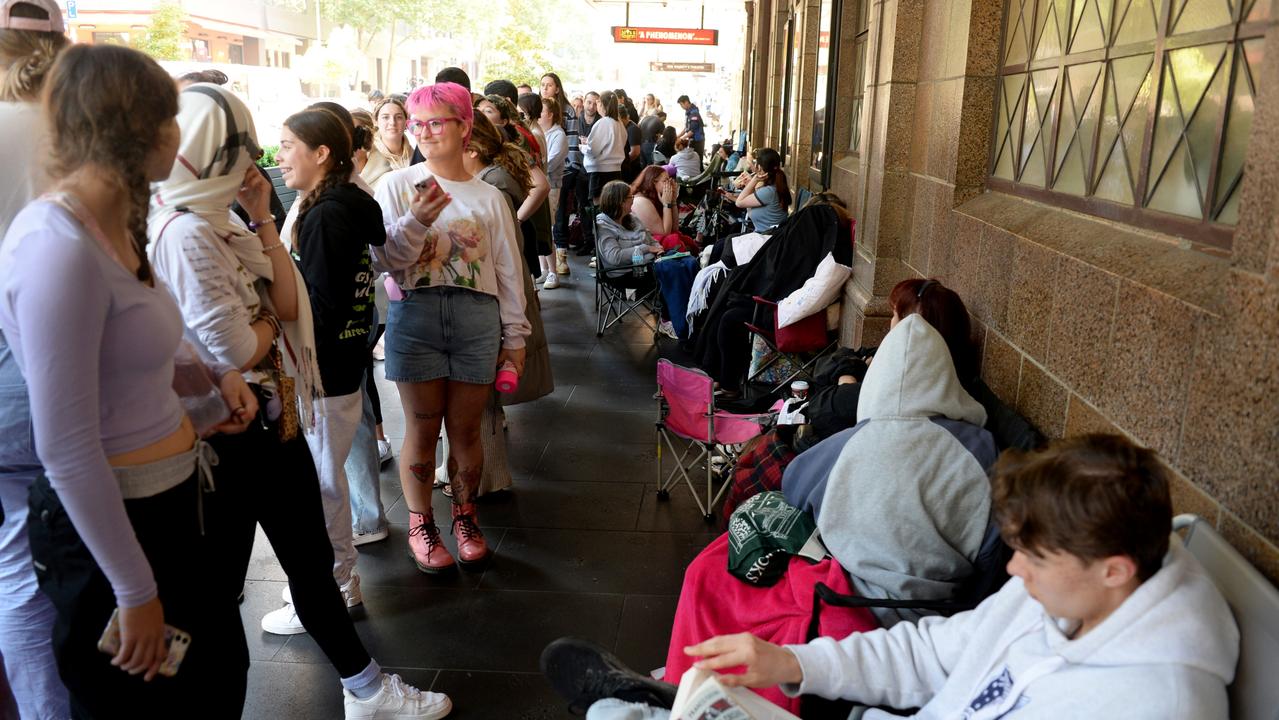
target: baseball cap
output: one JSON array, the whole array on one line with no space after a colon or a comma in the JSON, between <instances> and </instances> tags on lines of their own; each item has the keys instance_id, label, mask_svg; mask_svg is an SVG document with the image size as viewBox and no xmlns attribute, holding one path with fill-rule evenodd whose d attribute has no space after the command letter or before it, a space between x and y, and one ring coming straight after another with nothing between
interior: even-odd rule
<instances>
[{"instance_id":1,"label":"baseball cap","mask_svg":"<svg viewBox=\"0 0 1279 720\"><path fill-rule=\"evenodd\" d=\"M0 10L0 29L46 32L61 34L65 32L65 27L62 17L62 11L54 0L4 0L2 10ZM22 4L29 5L44 11L49 15L47 19L18 16L13 15L14 7Z\"/></svg>"}]
</instances>

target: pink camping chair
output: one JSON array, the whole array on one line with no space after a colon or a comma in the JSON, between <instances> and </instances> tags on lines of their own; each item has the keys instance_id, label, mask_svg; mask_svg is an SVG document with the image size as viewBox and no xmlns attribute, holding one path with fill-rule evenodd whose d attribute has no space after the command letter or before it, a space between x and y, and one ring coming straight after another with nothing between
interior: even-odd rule
<instances>
[{"instance_id":1,"label":"pink camping chair","mask_svg":"<svg viewBox=\"0 0 1279 720\"><path fill-rule=\"evenodd\" d=\"M716 409L713 381L704 371L678 366L665 359L658 359L657 380L661 397L659 420L656 424L658 436L658 498L668 499L670 489L682 480L689 489L707 521L714 520L713 508L721 499L730 483L724 481L717 492L713 485L717 475L731 472L743 444L761 434L764 426L774 417L774 413L754 414L738 414ZM705 466L706 480L704 501L689 472L697 472L699 462ZM663 443L676 460L674 469L667 475L663 469ZM677 437L688 443L681 452L673 440ZM714 454L723 456L723 462L717 470Z\"/></svg>"}]
</instances>

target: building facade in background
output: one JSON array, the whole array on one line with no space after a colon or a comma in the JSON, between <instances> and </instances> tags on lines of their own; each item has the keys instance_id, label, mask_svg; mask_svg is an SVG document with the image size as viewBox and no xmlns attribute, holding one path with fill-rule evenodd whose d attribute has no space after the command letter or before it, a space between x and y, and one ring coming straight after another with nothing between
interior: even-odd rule
<instances>
[{"instance_id":1,"label":"building facade in background","mask_svg":"<svg viewBox=\"0 0 1279 720\"><path fill-rule=\"evenodd\" d=\"M293 4L266 3L259 0L218 0L214 2L186 2L182 4L186 17L182 49L184 60L288 68L318 39L320 30L315 0ZM74 42L131 44L147 32L157 5L153 0L80 0L76 2L64 2L68 34Z\"/></svg>"},{"instance_id":2,"label":"building facade in background","mask_svg":"<svg viewBox=\"0 0 1279 720\"><path fill-rule=\"evenodd\" d=\"M1273 581L1279 583L1279 248L1279 4L1271 0L748 0L749 38L743 58L748 82L741 100L752 147L780 148L793 184L816 190L829 187L847 201L857 220L855 269L843 298L842 342L851 346L877 342L888 329L890 288L905 277L936 276L959 292L971 311L983 353L983 378L1006 401L1052 438L1097 430L1124 433L1159 451L1177 470L1176 511L1198 513L1212 522Z\"/></svg>"}]
</instances>

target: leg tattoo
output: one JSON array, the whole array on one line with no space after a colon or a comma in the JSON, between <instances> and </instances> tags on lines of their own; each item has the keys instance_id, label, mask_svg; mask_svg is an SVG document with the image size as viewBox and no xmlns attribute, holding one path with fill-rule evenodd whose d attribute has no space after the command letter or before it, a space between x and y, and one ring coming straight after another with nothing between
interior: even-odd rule
<instances>
[{"instance_id":1,"label":"leg tattoo","mask_svg":"<svg viewBox=\"0 0 1279 720\"><path fill-rule=\"evenodd\" d=\"M462 468L457 468L456 464L450 460L450 483L453 493L453 503L463 505L473 502L476 496L481 478L481 469L472 467Z\"/></svg>"}]
</instances>

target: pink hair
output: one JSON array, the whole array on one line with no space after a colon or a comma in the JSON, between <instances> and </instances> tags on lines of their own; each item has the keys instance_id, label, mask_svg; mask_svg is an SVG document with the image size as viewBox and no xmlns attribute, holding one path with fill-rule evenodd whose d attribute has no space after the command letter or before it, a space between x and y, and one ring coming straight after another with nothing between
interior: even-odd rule
<instances>
[{"instance_id":1,"label":"pink hair","mask_svg":"<svg viewBox=\"0 0 1279 720\"><path fill-rule=\"evenodd\" d=\"M428 107L444 107L449 109L451 115L462 123L464 129L463 148L468 143L471 135L473 118L471 93L459 84L448 82L420 86L407 98L407 110L411 114Z\"/></svg>"}]
</instances>

